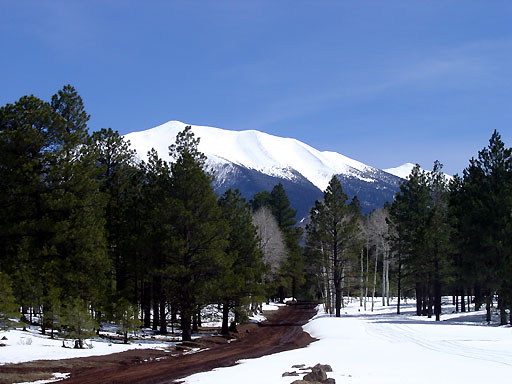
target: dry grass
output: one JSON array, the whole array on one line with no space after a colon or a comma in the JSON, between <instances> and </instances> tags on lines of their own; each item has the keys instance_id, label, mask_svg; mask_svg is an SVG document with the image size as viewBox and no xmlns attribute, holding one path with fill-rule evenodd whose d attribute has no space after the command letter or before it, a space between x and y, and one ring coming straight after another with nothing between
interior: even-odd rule
<instances>
[{"instance_id":1,"label":"dry grass","mask_svg":"<svg viewBox=\"0 0 512 384\"><path fill-rule=\"evenodd\" d=\"M47 380L53 378L53 374L51 372L37 371L30 372L22 372L2 373L0 376L0 384L9 384L26 382L30 382L40 380Z\"/></svg>"}]
</instances>

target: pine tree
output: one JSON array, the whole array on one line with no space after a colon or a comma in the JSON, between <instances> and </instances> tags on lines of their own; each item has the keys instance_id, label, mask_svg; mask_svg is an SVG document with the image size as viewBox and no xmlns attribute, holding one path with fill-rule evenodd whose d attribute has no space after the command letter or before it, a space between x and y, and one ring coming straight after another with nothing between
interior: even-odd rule
<instances>
[{"instance_id":1,"label":"pine tree","mask_svg":"<svg viewBox=\"0 0 512 384\"><path fill-rule=\"evenodd\" d=\"M16 303L15 298L13 294L11 285L11 281L8 275L4 273L0 273L0 293L1 291L0 300L0 325L5 331L13 324L11 321L12 318L19 318L20 313L19 311L19 307Z\"/></svg>"},{"instance_id":2,"label":"pine tree","mask_svg":"<svg viewBox=\"0 0 512 384\"><path fill-rule=\"evenodd\" d=\"M176 299L179 302L183 340L191 340L191 322L192 316L200 305L204 303L217 276L219 270L225 261L225 255L224 250L227 246L228 226L224 219L211 185L212 177L206 170L206 157L197 150L199 141L193 134L189 125L184 130L177 135L176 142L169 147L170 155L175 159L171 166L171 195L174 202L173 215L173 237L169 239L172 248L170 261L165 274L173 282Z\"/></svg>"},{"instance_id":3,"label":"pine tree","mask_svg":"<svg viewBox=\"0 0 512 384\"><path fill-rule=\"evenodd\" d=\"M93 336L94 336L94 329L97 325L91 315L85 302L78 298L69 300L64 310L62 318L62 323L66 328L65 335L67 338L76 339L74 348L80 349L84 348L84 340Z\"/></svg>"},{"instance_id":4,"label":"pine tree","mask_svg":"<svg viewBox=\"0 0 512 384\"><path fill-rule=\"evenodd\" d=\"M104 201L105 235L110 262L113 268L110 287L110 296L118 295L135 300L133 289L134 281L127 277L135 266L131 265L134 261L131 256L135 247L133 243L134 231L129 225L132 221L131 217L134 212L132 197L137 194L143 180L136 180L140 185L138 186L132 182L134 176L137 172L135 165L134 151L129 148L129 143L116 131L104 128L92 134L92 150L99 166L98 178L99 182L99 191L103 194Z\"/></svg>"},{"instance_id":5,"label":"pine tree","mask_svg":"<svg viewBox=\"0 0 512 384\"><path fill-rule=\"evenodd\" d=\"M153 150L148 153L148 161L145 165L146 182L143 189L143 201L145 209L144 230L144 250L143 254L144 264L143 268L144 274L145 301L144 305L146 312L146 326L149 313L149 300L153 302L153 329L157 329L159 324L161 333L166 333L166 302L173 294L176 288L171 282L165 282L166 269L173 259L172 253L174 244L175 228L174 220L175 208L175 201L172 196L172 183L169 165L158 157L157 151Z\"/></svg>"},{"instance_id":6,"label":"pine tree","mask_svg":"<svg viewBox=\"0 0 512 384\"><path fill-rule=\"evenodd\" d=\"M80 297L90 302L100 301L106 289L109 267L104 234L103 201L98 192L98 171L95 155L88 136L87 123L89 116L86 112L81 98L73 87L67 85L52 97L52 107L59 117L57 123L52 127L55 138L55 147L51 155L51 166L46 177L48 188L45 199L48 206L51 234L49 244L49 254L53 261L51 266L53 274L60 277L59 285L72 297Z\"/></svg>"},{"instance_id":7,"label":"pine tree","mask_svg":"<svg viewBox=\"0 0 512 384\"><path fill-rule=\"evenodd\" d=\"M47 288L47 292L43 299L43 318L41 324L42 332L44 335L48 326L51 331L50 336L53 340L54 336L54 331L56 327L61 321L63 312L62 313L61 298L62 294L61 290L57 287L51 285Z\"/></svg>"},{"instance_id":8,"label":"pine tree","mask_svg":"<svg viewBox=\"0 0 512 384\"><path fill-rule=\"evenodd\" d=\"M0 109L0 176L2 180L0 187L0 271L9 273L14 279L15 294L19 297L23 304L31 304L34 300L32 288L41 286L41 277L40 272L43 268L48 247L47 240L50 231L47 216L48 211L44 197L47 190L46 176L49 171L51 154L54 146L54 126L58 117L49 104L33 96L24 96L14 104L8 104Z\"/></svg>"},{"instance_id":9,"label":"pine tree","mask_svg":"<svg viewBox=\"0 0 512 384\"><path fill-rule=\"evenodd\" d=\"M125 299L120 299L115 306L115 315L116 323L120 328L120 329L123 334L123 340L124 344L128 344L128 333L134 332L141 327L142 323L139 319L139 312L137 306L131 304Z\"/></svg>"},{"instance_id":10,"label":"pine tree","mask_svg":"<svg viewBox=\"0 0 512 384\"><path fill-rule=\"evenodd\" d=\"M439 322L441 313L441 296L450 274L449 268L450 264L449 254L452 230L448 207L448 186L442 170L442 165L436 161L432 172L428 174L416 165L407 179L402 183L391 207L389 223L393 250L397 253L399 260L399 289L402 290L402 266L410 284L414 284L416 292L417 315L427 315L431 317L433 313Z\"/></svg>"},{"instance_id":11,"label":"pine tree","mask_svg":"<svg viewBox=\"0 0 512 384\"><path fill-rule=\"evenodd\" d=\"M457 201L461 206L457 210L460 214L458 227L461 240L461 251L465 254L464 259L470 258L469 264L472 268L476 309L485 299L487 312L486 320L491 321L491 306L494 295L497 294L501 315L501 322L506 324L506 309L510 304L510 292L508 288L510 265L510 213L512 209L511 195L512 189L512 149L505 147L498 132L494 131L489 141L489 146L478 152L478 157L471 159L470 164L464 171L464 177L461 187L458 191L459 197Z\"/></svg>"},{"instance_id":12,"label":"pine tree","mask_svg":"<svg viewBox=\"0 0 512 384\"><path fill-rule=\"evenodd\" d=\"M222 334L228 333L228 318L230 309L234 308L236 313L241 310L241 306L247 299L259 297L263 293L261 284L264 267L261 251L258 247L258 241L256 229L253 225L249 206L242 197L240 191L228 189L219 199L219 205L222 210L222 216L229 226L230 230L226 252L226 263L218 283L223 309Z\"/></svg>"},{"instance_id":13,"label":"pine tree","mask_svg":"<svg viewBox=\"0 0 512 384\"><path fill-rule=\"evenodd\" d=\"M449 274L449 260L448 256L450 251L451 228L448 213L448 187L446 179L442 171L442 165L436 161L429 179L430 200L428 221L427 242L429 258L431 278L433 287L434 311L436 321L440 321L442 288L446 285L446 281Z\"/></svg>"},{"instance_id":14,"label":"pine tree","mask_svg":"<svg viewBox=\"0 0 512 384\"><path fill-rule=\"evenodd\" d=\"M358 225L357 215L347 205L347 196L343 191L339 181L334 175L324 193L324 202L315 202L315 206L311 212L311 224L308 228L309 238L317 242L321 243L322 254L326 255L326 261L329 265L329 269L332 274L332 278L335 294L335 305L336 317L340 317L342 304L342 292L345 274L345 269L350 253L353 251L354 245L357 241Z\"/></svg>"},{"instance_id":15,"label":"pine tree","mask_svg":"<svg viewBox=\"0 0 512 384\"><path fill-rule=\"evenodd\" d=\"M281 271L281 276L280 283L278 288L280 301L284 300L288 289L294 299L297 295L297 290L304 282L304 259L299 242L302 237L302 229L297 227L295 218L297 211L291 208L290 202L283 186L280 182L272 190L268 199L268 205L277 222L279 227L284 234L288 255Z\"/></svg>"}]
</instances>

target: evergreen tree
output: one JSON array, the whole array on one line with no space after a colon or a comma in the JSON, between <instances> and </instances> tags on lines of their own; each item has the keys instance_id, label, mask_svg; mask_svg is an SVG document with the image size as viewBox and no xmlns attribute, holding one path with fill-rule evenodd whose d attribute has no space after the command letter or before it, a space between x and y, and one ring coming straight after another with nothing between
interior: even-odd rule
<instances>
[{"instance_id":1,"label":"evergreen tree","mask_svg":"<svg viewBox=\"0 0 512 384\"><path fill-rule=\"evenodd\" d=\"M48 209L49 226L52 233L49 237L49 254L52 258L51 273L60 279L59 285L72 297L80 297L88 301L98 302L105 291L109 268L104 234L103 201L98 192L98 172L95 155L88 136L87 123L89 116L86 112L81 98L73 87L67 85L52 97L52 107L59 117L53 127L55 139L55 147L52 152L51 164L46 177L48 189L45 198ZM96 274L90 274L93 269Z\"/></svg>"},{"instance_id":2,"label":"evergreen tree","mask_svg":"<svg viewBox=\"0 0 512 384\"><path fill-rule=\"evenodd\" d=\"M58 117L49 104L33 96L24 96L13 105L8 104L0 109L0 176L2 180L0 187L0 271L6 272L15 278L14 285L17 294L25 305L32 299L27 295L27 289L40 286L40 272L43 268L48 247L47 240L51 228L47 219L48 211L44 196L47 190L46 177L49 171L51 155L54 144L54 126Z\"/></svg>"},{"instance_id":3,"label":"evergreen tree","mask_svg":"<svg viewBox=\"0 0 512 384\"><path fill-rule=\"evenodd\" d=\"M465 254L464 259L470 258L469 263L473 277L476 309L485 300L487 313L486 320L491 321L491 306L494 295L497 294L501 315L501 322L506 324L506 309L510 304L509 278L510 264L510 213L512 209L511 193L512 189L512 150L505 147L498 132L494 131L487 147L480 151L477 158L471 159L470 164L464 171L464 177L461 187L457 192L459 196L455 203L461 204L457 210L460 214L458 230L461 241L461 251Z\"/></svg>"},{"instance_id":4,"label":"evergreen tree","mask_svg":"<svg viewBox=\"0 0 512 384\"><path fill-rule=\"evenodd\" d=\"M94 328L97 326L90 313L84 301L78 298L69 300L64 310L62 318L62 323L66 328L65 335L67 338L76 339L74 348L80 349L84 348L84 340L94 336Z\"/></svg>"},{"instance_id":5,"label":"evergreen tree","mask_svg":"<svg viewBox=\"0 0 512 384\"><path fill-rule=\"evenodd\" d=\"M219 199L219 205L222 210L222 216L229 226L230 230L226 252L226 263L218 283L223 309L222 334L228 333L228 318L230 309L234 308L236 313L240 311L244 300L254 299L262 294L261 282L264 269L261 251L258 247L258 239L256 233L256 229L253 224L249 206L241 196L240 191L228 189Z\"/></svg>"},{"instance_id":6,"label":"evergreen tree","mask_svg":"<svg viewBox=\"0 0 512 384\"><path fill-rule=\"evenodd\" d=\"M409 282L415 286L416 293L417 315L427 314L427 308L429 292L426 264L426 240L425 235L427 231L428 223L427 223L429 200L429 194L427 177L424 171L416 164L409 176L400 186L400 191L396 194L394 202L391 209L392 215L392 220L396 226L400 224L401 234L400 239L394 239L401 242L394 247L400 246L405 255L403 262Z\"/></svg>"},{"instance_id":7,"label":"evergreen tree","mask_svg":"<svg viewBox=\"0 0 512 384\"><path fill-rule=\"evenodd\" d=\"M19 318L20 313L19 311L19 307L16 303L15 298L13 294L11 285L11 281L8 275L4 273L0 273L0 325L5 331L12 325L11 318Z\"/></svg>"},{"instance_id":8,"label":"evergreen tree","mask_svg":"<svg viewBox=\"0 0 512 384\"><path fill-rule=\"evenodd\" d=\"M434 313L437 321L440 321L441 309L442 288L446 285L449 274L449 260L451 233L452 229L448 215L448 186L444 175L441 171L443 166L436 160L429 180L430 200L428 221L427 242L430 268L429 272L432 283L434 303Z\"/></svg>"},{"instance_id":9,"label":"evergreen tree","mask_svg":"<svg viewBox=\"0 0 512 384\"><path fill-rule=\"evenodd\" d=\"M50 336L53 340L54 336L54 331L56 327L60 322L62 318L62 313L61 298L62 294L61 290L57 287L51 285L46 289L46 294L43 298L43 318L41 323L42 333L45 334L46 332L46 328L51 328Z\"/></svg>"},{"instance_id":10,"label":"evergreen tree","mask_svg":"<svg viewBox=\"0 0 512 384\"><path fill-rule=\"evenodd\" d=\"M171 296L176 288L169 282L165 283L162 279L166 276L165 270L169 264L173 262L173 252L175 229L175 201L172 196L172 183L169 165L158 157L157 151L153 150L148 153L148 161L145 165L146 181L143 190L143 195L145 210L144 230L145 234L144 239L145 248L142 254L145 262L143 267L145 292L145 309L149 313L149 294L153 304L153 327L156 331L159 324L161 333L166 333L166 302Z\"/></svg>"},{"instance_id":11,"label":"evergreen tree","mask_svg":"<svg viewBox=\"0 0 512 384\"><path fill-rule=\"evenodd\" d=\"M166 275L173 283L176 300L179 302L183 340L191 340L191 320L193 315L211 291L219 270L225 262L225 255L224 250L227 246L228 226L224 219L211 185L213 178L206 170L206 157L197 150L199 139L194 137L189 125L177 135L175 144L170 146L170 155L176 160L171 165L171 195L174 203L173 212L173 235L170 241L172 249Z\"/></svg>"},{"instance_id":12,"label":"evergreen tree","mask_svg":"<svg viewBox=\"0 0 512 384\"><path fill-rule=\"evenodd\" d=\"M297 211L292 209L287 195L282 184L278 183L272 190L268 196L268 205L273 215L276 219L278 225L284 235L288 255L281 271L280 284L279 282L278 289L280 301L284 301L288 288L292 297L295 298L297 294L297 290L304 282L304 260L301 248L299 242L302 237L302 229L295 226L296 222L295 218ZM262 202L266 200L265 193L257 196Z\"/></svg>"},{"instance_id":13,"label":"evergreen tree","mask_svg":"<svg viewBox=\"0 0 512 384\"><path fill-rule=\"evenodd\" d=\"M104 201L105 235L109 257L112 267L110 302L116 301L111 296L118 295L135 300L133 289L135 282L127 277L135 266L132 256L134 248L133 239L137 234L130 225L134 211L132 197L138 193L142 184L142 179L135 181L141 185L133 184L133 178L137 171L135 164L135 152L129 148L129 143L116 131L104 128L92 134L92 149L98 166L99 190L103 195Z\"/></svg>"},{"instance_id":14,"label":"evergreen tree","mask_svg":"<svg viewBox=\"0 0 512 384\"><path fill-rule=\"evenodd\" d=\"M345 275L345 270L349 256L357 242L358 222L358 217L354 213L352 209L347 206L347 196L343 191L339 181L334 175L324 193L324 202L317 201L311 212L311 224L308 228L309 235L309 239L321 243L320 247L322 255L326 255L326 261L332 274L332 278L335 294L335 305L336 317L340 317L342 302L342 292Z\"/></svg>"},{"instance_id":15,"label":"evergreen tree","mask_svg":"<svg viewBox=\"0 0 512 384\"><path fill-rule=\"evenodd\" d=\"M134 332L141 327L142 323L139 319L139 312L137 306L131 304L125 299L120 299L115 306L115 314L116 324L119 325L120 329L123 334L123 340L124 344L128 344L128 333Z\"/></svg>"},{"instance_id":16,"label":"evergreen tree","mask_svg":"<svg viewBox=\"0 0 512 384\"><path fill-rule=\"evenodd\" d=\"M416 292L417 315L426 315L430 317L435 313L436 321L440 321L441 309L441 298L443 290L449 276L451 229L448 207L448 187L444 175L441 171L442 165L436 161L432 173L428 174L417 165L413 169L407 180L402 183L390 210L391 215L390 219L393 247L399 258L399 282L401 291L402 285L402 265L404 269L404 273L410 283L414 284Z\"/></svg>"},{"instance_id":17,"label":"evergreen tree","mask_svg":"<svg viewBox=\"0 0 512 384\"><path fill-rule=\"evenodd\" d=\"M255 193L252 200L250 202L253 211L255 212L261 208L264 207L269 207L270 205L271 195L270 197L270 192L266 191L260 191L262 192Z\"/></svg>"}]
</instances>

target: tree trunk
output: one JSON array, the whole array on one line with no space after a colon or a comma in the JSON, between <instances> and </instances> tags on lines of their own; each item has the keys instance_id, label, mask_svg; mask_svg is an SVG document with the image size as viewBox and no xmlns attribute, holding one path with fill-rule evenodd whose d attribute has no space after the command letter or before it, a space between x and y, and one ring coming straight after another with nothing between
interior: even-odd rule
<instances>
[{"instance_id":1,"label":"tree trunk","mask_svg":"<svg viewBox=\"0 0 512 384\"><path fill-rule=\"evenodd\" d=\"M430 287L429 286L428 293L428 309L427 316L428 318L432 318L433 310L433 302L434 302Z\"/></svg>"},{"instance_id":2,"label":"tree trunk","mask_svg":"<svg viewBox=\"0 0 512 384\"><path fill-rule=\"evenodd\" d=\"M150 296L151 298L150 291L150 287L148 282L142 284L144 285L143 292L143 298L142 303L144 315L144 327L146 328L150 328L151 326L151 315Z\"/></svg>"},{"instance_id":3,"label":"tree trunk","mask_svg":"<svg viewBox=\"0 0 512 384\"><path fill-rule=\"evenodd\" d=\"M363 257L364 253L363 252L363 248L361 248L360 263L361 270L360 271L360 307L364 306L363 305L363 294L364 286L363 288L364 270L364 264Z\"/></svg>"},{"instance_id":4,"label":"tree trunk","mask_svg":"<svg viewBox=\"0 0 512 384\"><path fill-rule=\"evenodd\" d=\"M177 304L174 302L173 301L170 305L171 321L171 331L174 335L174 325L177 321Z\"/></svg>"},{"instance_id":5,"label":"tree trunk","mask_svg":"<svg viewBox=\"0 0 512 384\"><path fill-rule=\"evenodd\" d=\"M335 316L338 317L342 316L341 315L341 307L342 295L342 291L340 286L337 286L335 290L336 291L336 295L335 300L336 301L335 306L336 312Z\"/></svg>"},{"instance_id":6,"label":"tree trunk","mask_svg":"<svg viewBox=\"0 0 512 384\"><path fill-rule=\"evenodd\" d=\"M421 316L422 314L422 301L423 293L421 287L421 283L419 283L417 282L415 286L416 298L416 314L417 316Z\"/></svg>"},{"instance_id":7,"label":"tree trunk","mask_svg":"<svg viewBox=\"0 0 512 384\"><path fill-rule=\"evenodd\" d=\"M156 295L152 295L154 296L153 301L153 322L152 329L157 332L160 321L159 310L159 304L157 300L156 299Z\"/></svg>"},{"instance_id":8,"label":"tree trunk","mask_svg":"<svg viewBox=\"0 0 512 384\"><path fill-rule=\"evenodd\" d=\"M491 307L492 295L488 294L486 298L486 320L489 324L491 321Z\"/></svg>"},{"instance_id":9,"label":"tree trunk","mask_svg":"<svg viewBox=\"0 0 512 384\"><path fill-rule=\"evenodd\" d=\"M400 314L401 294L401 254L399 250L398 257L398 274L397 279L398 277L397 286L397 312L398 316Z\"/></svg>"},{"instance_id":10,"label":"tree trunk","mask_svg":"<svg viewBox=\"0 0 512 384\"><path fill-rule=\"evenodd\" d=\"M227 300L223 301L222 315L223 315L222 319L222 323L221 334L226 335L229 333L229 305Z\"/></svg>"},{"instance_id":11,"label":"tree trunk","mask_svg":"<svg viewBox=\"0 0 512 384\"><path fill-rule=\"evenodd\" d=\"M507 315L506 310L503 304L503 301L500 294L498 296L498 306L500 313L500 325L507 325Z\"/></svg>"},{"instance_id":12,"label":"tree trunk","mask_svg":"<svg viewBox=\"0 0 512 384\"><path fill-rule=\"evenodd\" d=\"M386 269L387 257L385 249L385 245L383 244L382 248L383 254L382 273L382 306L384 307L386 304L385 300L386 292Z\"/></svg>"},{"instance_id":13,"label":"tree trunk","mask_svg":"<svg viewBox=\"0 0 512 384\"><path fill-rule=\"evenodd\" d=\"M198 331L197 317L197 313L195 310L192 315L192 333L197 333Z\"/></svg>"},{"instance_id":14,"label":"tree trunk","mask_svg":"<svg viewBox=\"0 0 512 384\"><path fill-rule=\"evenodd\" d=\"M160 316L160 334L164 335L167 334L167 329L166 308L166 299L164 295L162 293L160 303L160 308L159 312Z\"/></svg>"},{"instance_id":15,"label":"tree trunk","mask_svg":"<svg viewBox=\"0 0 512 384\"><path fill-rule=\"evenodd\" d=\"M181 319L182 337L182 341L191 341L191 333L192 335L191 328L191 323L190 314L181 313Z\"/></svg>"},{"instance_id":16,"label":"tree trunk","mask_svg":"<svg viewBox=\"0 0 512 384\"><path fill-rule=\"evenodd\" d=\"M284 303L285 297L284 285L283 287L282 285L278 287L279 302L282 303Z\"/></svg>"},{"instance_id":17,"label":"tree trunk","mask_svg":"<svg viewBox=\"0 0 512 384\"><path fill-rule=\"evenodd\" d=\"M434 284L435 284L434 289L434 314L435 312L436 321L440 321L441 311L441 285L440 281L436 280Z\"/></svg>"},{"instance_id":18,"label":"tree trunk","mask_svg":"<svg viewBox=\"0 0 512 384\"><path fill-rule=\"evenodd\" d=\"M369 254L368 243L367 241L366 258L366 269L365 288L364 308L365 312L367 308L366 306L368 294L369 272Z\"/></svg>"},{"instance_id":19,"label":"tree trunk","mask_svg":"<svg viewBox=\"0 0 512 384\"><path fill-rule=\"evenodd\" d=\"M338 251L338 245L336 241L334 241L332 249L333 255L333 280L335 291L335 305L336 317L340 317L341 315L342 288L341 284L342 282L341 272L341 268ZM333 237L336 239L336 230Z\"/></svg>"},{"instance_id":20,"label":"tree trunk","mask_svg":"<svg viewBox=\"0 0 512 384\"><path fill-rule=\"evenodd\" d=\"M390 306L390 293L389 274L389 250L390 249L386 248L386 292L386 305L389 306Z\"/></svg>"},{"instance_id":21,"label":"tree trunk","mask_svg":"<svg viewBox=\"0 0 512 384\"><path fill-rule=\"evenodd\" d=\"M480 287L477 285L475 285L474 289L474 293L475 311L481 310L480 309L483 303L483 298L482 296Z\"/></svg>"},{"instance_id":22,"label":"tree trunk","mask_svg":"<svg viewBox=\"0 0 512 384\"><path fill-rule=\"evenodd\" d=\"M345 268L346 267L342 266L341 277L340 288L341 286L341 308L344 308L344 295L345 277Z\"/></svg>"},{"instance_id":23,"label":"tree trunk","mask_svg":"<svg viewBox=\"0 0 512 384\"><path fill-rule=\"evenodd\" d=\"M374 307L374 303L376 287L377 272L378 260L378 248L377 246L375 255L374 276L373 288L372 295L372 303L371 310L373 313Z\"/></svg>"}]
</instances>

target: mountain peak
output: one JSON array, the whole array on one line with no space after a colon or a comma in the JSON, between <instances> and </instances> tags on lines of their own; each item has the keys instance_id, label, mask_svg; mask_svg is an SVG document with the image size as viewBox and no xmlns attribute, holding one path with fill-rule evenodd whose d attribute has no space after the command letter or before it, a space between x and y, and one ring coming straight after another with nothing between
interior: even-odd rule
<instances>
[{"instance_id":1,"label":"mountain peak","mask_svg":"<svg viewBox=\"0 0 512 384\"><path fill-rule=\"evenodd\" d=\"M410 163L406 163L397 167L385 169L383 169L383 171L399 177L403 179L407 179L410 174L412 170L416 165L417 164ZM445 173L444 172L445 177L449 180L453 178L454 177ZM426 170L426 172L430 174L431 171Z\"/></svg>"},{"instance_id":2,"label":"mountain peak","mask_svg":"<svg viewBox=\"0 0 512 384\"><path fill-rule=\"evenodd\" d=\"M200 138L199 150L206 155L210 166L230 163L263 173L275 177L279 177L291 180L295 178L297 172L322 191L326 188L333 175L344 175L351 176L369 181L368 175L379 170L335 152L320 151L293 138L283 138L254 130L234 131L211 127L191 125L193 133ZM143 131L130 133L125 135L139 155L143 158L151 148L155 148L163 159L169 161L168 146L174 142L177 134L189 124L178 121L170 121L159 126Z\"/></svg>"}]
</instances>

